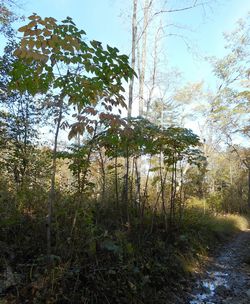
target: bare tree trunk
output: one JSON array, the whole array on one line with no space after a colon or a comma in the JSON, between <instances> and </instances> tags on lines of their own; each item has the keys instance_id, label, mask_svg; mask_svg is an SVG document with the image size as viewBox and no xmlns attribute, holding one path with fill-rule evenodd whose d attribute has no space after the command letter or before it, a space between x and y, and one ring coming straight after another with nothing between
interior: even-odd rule
<instances>
[{"instance_id":1,"label":"bare tree trunk","mask_svg":"<svg viewBox=\"0 0 250 304\"><path fill-rule=\"evenodd\" d=\"M170 203L170 219L169 221L170 229L173 224L175 219L175 210L176 192L176 185L177 187L176 178L177 171L176 166L177 162L175 158L175 156L173 156L172 174L171 175L171 186Z\"/></svg>"},{"instance_id":2,"label":"bare tree trunk","mask_svg":"<svg viewBox=\"0 0 250 304\"><path fill-rule=\"evenodd\" d=\"M136 201L139 212L140 214L141 206L141 196L140 192L141 186L141 171L140 173L141 167L141 161L140 157L138 158L136 158L134 162L135 164L135 169L136 177L135 181L136 185Z\"/></svg>"},{"instance_id":3,"label":"bare tree trunk","mask_svg":"<svg viewBox=\"0 0 250 304\"><path fill-rule=\"evenodd\" d=\"M119 200L118 185L118 177L117 162L117 152L116 150L115 163L115 187L116 201L116 205L118 211L119 205Z\"/></svg>"},{"instance_id":4,"label":"bare tree trunk","mask_svg":"<svg viewBox=\"0 0 250 304\"><path fill-rule=\"evenodd\" d=\"M102 152L100 148L99 150L100 166L100 167L102 174L102 200L104 203L106 188L106 175L104 161L102 154Z\"/></svg>"},{"instance_id":5,"label":"bare tree trunk","mask_svg":"<svg viewBox=\"0 0 250 304\"><path fill-rule=\"evenodd\" d=\"M133 8L132 27L132 41L131 60L131 66L133 70L135 70L136 54L135 55L136 49L137 31L137 10L138 0L133 0ZM130 118L131 117L133 100L133 95L134 79L134 75L133 75L130 81L129 88L129 95L128 114L128 118Z\"/></svg>"},{"instance_id":6,"label":"bare tree trunk","mask_svg":"<svg viewBox=\"0 0 250 304\"><path fill-rule=\"evenodd\" d=\"M180 163L180 185L178 190L179 192L179 225L180 225L183 215L184 206L183 189L184 173L183 167L181 161Z\"/></svg>"},{"instance_id":7,"label":"bare tree trunk","mask_svg":"<svg viewBox=\"0 0 250 304\"><path fill-rule=\"evenodd\" d=\"M161 150L159 158L160 171L159 169L160 177L160 181L161 187L160 191L162 202L162 211L164 215L165 228L166 232L168 227L167 210L165 194L165 190L167 174L167 171L164 165L163 158L163 154ZM163 175L163 168L165 169L164 172L165 171Z\"/></svg>"},{"instance_id":8,"label":"bare tree trunk","mask_svg":"<svg viewBox=\"0 0 250 304\"><path fill-rule=\"evenodd\" d=\"M136 163L136 159L134 158L133 157L132 162L131 174L130 183L130 197L129 197L131 202L134 202L134 198L133 194L135 193L133 193L134 189L133 185L134 183L134 173L135 175L135 180L136 178L135 169Z\"/></svg>"},{"instance_id":9,"label":"bare tree trunk","mask_svg":"<svg viewBox=\"0 0 250 304\"><path fill-rule=\"evenodd\" d=\"M156 35L155 36L154 46L153 61L153 69L151 79L150 87L149 96L146 103L146 113L145 115L147 119L149 116L150 105L151 103L155 87L156 82L157 68L158 52L158 48L159 34L162 29L162 26L160 26L157 31Z\"/></svg>"},{"instance_id":10,"label":"bare tree trunk","mask_svg":"<svg viewBox=\"0 0 250 304\"><path fill-rule=\"evenodd\" d=\"M59 132L61 124L63 108L63 97L60 97L59 106L59 113L57 121L56 130L54 140L54 144L52 158L52 167L51 180L51 184L49 193L48 198L48 207L47 222L46 226L47 234L47 251L48 263L51 263L51 240L52 220L52 211L55 198L55 180L57 165L57 154L58 140Z\"/></svg>"},{"instance_id":11,"label":"bare tree trunk","mask_svg":"<svg viewBox=\"0 0 250 304\"><path fill-rule=\"evenodd\" d=\"M143 38L141 48L141 59L140 56L140 50L139 45L137 46L138 54L138 66L139 86L139 116L143 117L144 113L144 102L145 98L144 96L145 76L146 70L147 48L147 31L149 20L149 10L152 4L152 1L145 0L144 3L143 17L143 21L142 38ZM141 206L141 173L142 159L140 155L136 160L136 177L137 175L136 182L136 200L138 203L139 210Z\"/></svg>"},{"instance_id":12,"label":"bare tree trunk","mask_svg":"<svg viewBox=\"0 0 250 304\"><path fill-rule=\"evenodd\" d=\"M250 163L248 166L248 207L250 210Z\"/></svg>"},{"instance_id":13,"label":"bare tree trunk","mask_svg":"<svg viewBox=\"0 0 250 304\"><path fill-rule=\"evenodd\" d=\"M131 66L134 71L135 69L136 55L136 51L137 29L137 10L138 0L133 0L133 6L132 27L132 39L131 60ZM130 165L129 160L128 145L128 141L127 144L126 151L125 166L124 187L124 192L123 190L124 195L123 197L125 202L125 206L127 214L127 220L129 223L129 214L128 197L129 175L129 169ZM128 108L128 112L127 116L128 118L128 122L130 121L132 113L133 97L134 79L134 75L132 75L129 85L129 93Z\"/></svg>"},{"instance_id":14,"label":"bare tree trunk","mask_svg":"<svg viewBox=\"0 0 250 304\"><path fill-rule=\"evenodd\" d=\"M151 157L150 155L149 166L146 177L145 185L143 194L143 198L141 202L141 213L140 211L141 222L143 221L145 208L148 198L148 187L149 177L151 166L152 155Z\"/></svg>"},{"instance_id":15,"label":"bare tree trunk","mask_svg":"<svg viewBox=\"0 0 250 304\"><path fill-rule=\"evenodd\" d=\"M75 212L71 228L70 241L71 241L76 224L78 214L80 206L81 200L81 195L83 194L85 187L86 180L88 173L89 165L93 147L93 141L90 145L87 157L86 164L87 164L82 173L82 177L80 177L80 189L78 193L78 199L77 203L75 207ZM96 122L92 140L96 135L97 127L97 123Z\"/></svg>"},{"instance_id":16,"label":"bare tree trunk","mask_svg":"<svg viewBox=\"0 0 250 304\"><path fill-rule=\"evenodd\" d=\"M145 185L144 189L144 193L143 196L145 200L148 194L148 189L149 175L151 168L152 156L150 156L149 165L147 173Z\"/></svg>"},{"instance_id":17,"label":"bare tree trunk","mask_svg":"<svg viewBox=\"0 0 250 304\"><path fill-rule=\"evenodd\" d=\"M232 187L233 183L233 175L232 168L231 157L229 161L230 163L229 162L229 167L230 173L229 171L230 175L230 184Z\"/></svg>"},{"instance_id":18,"label":"bare tree trunk","mask_svg":"<svg viewBox=\"0 0 250 304\"><path fill-rule=\"evenodd\" d=\"M149 4L148 0L145 0L144 5L143 27L143 37L141 55L141 60L140 65L141 63L139 78L139 116L143 116L144 108L144 95L145 75L146 67L147 47L147 30L149 19L148 21L149 13Z\"/></svg>"},{"instance_id":19,"label":"bare tree trunk","mask_svg":"<svg viewBox=\"0 0 250 304\"><path fill-rule=\"evenodd\" d=\"M124 185L124 197L123 197L125 205L125 210L128 224L129 222L129 198L128 200L129 192L129 158L129 154L128 141L126 144L126 150L125 167Z\"/></svg>"},{"instance_id":20,"label":"bare tree trunk","mask_svg":"<svg viewBox=\"0 0 250 304\"><path fill-rule=\"evenodd\" d=\"M162 193L164 192L164 188L166 184L167 174L167 170L165 170L164 176L160 178L161 180L161 186L159 192L157 194L156 201L153 208L153 214L151 222L151 228L150 230L152 234L153 228L155 215L157 210L158 203L160 199L160 198L163 194ZM164 211L165 225L165 229L167 232L167 213L165 208L164 207L166 206L162 206L163 211Z\"/></svg>"}]
</instances>

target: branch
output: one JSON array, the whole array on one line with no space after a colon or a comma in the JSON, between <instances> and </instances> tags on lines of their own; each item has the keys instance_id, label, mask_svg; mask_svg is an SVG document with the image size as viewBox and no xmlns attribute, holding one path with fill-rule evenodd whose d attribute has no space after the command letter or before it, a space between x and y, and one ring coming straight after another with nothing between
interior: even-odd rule
<instances>
[{"instance_id":1,"label":"branch","mask_svg":"<svg viewBox=\"0 0 250 304\"><path fill-rule=\"evenodd\" d=\"M250 163L249 163L247 158L242 158L239 152L235 146L232 142L232 139L230 135L228 134L226 134L228 139L231 140L229 141L231 142L227 141L228 146L231 147L238 157L241 163L244 164L247 169L250 169Z\"/></svg>"},{"instance_id":2,"label":"branch","mask_svg":"<svg viewBox=\"0 0 250 304\"><path fill-rule=\"evenodd\" d=\"M198 0L195 0L193 4L193 5L188 6L180 8L176 8L167 10L163 10L165 9L159 11L155 13L154 13L153 17L154 16L164 13L172 13L184 11L192 9L200 6L203 6L209 3L207 2L198 3L197 4Z\"/></svg>"},{"instance_id":3,"label":"branch","mask_svg":"<svg viewBox=\"0 0 250 304\"><path fill-rule=\"evenodd\" d=\"M198 0L195 0L193 4L193 5L181 8L172 9L166 10L163 9L154 13L149 19L145 27L146 28L143 28L141 32L138 36L136 40L136 45L138 45L140 40L146 31L150 24L154 19L154 17L164 13L171 13L184 11L196 8L196 7L203 6L209 3L209 1L204 2L200 3L197 3ZM149 4L147 10L148 8L149 10L153 3L154 2L151 0L151 2ZM139 24L141 20L140 20L136 23ZM173 26L171 23L170 26Z\"/></svg>"}]
</instances>

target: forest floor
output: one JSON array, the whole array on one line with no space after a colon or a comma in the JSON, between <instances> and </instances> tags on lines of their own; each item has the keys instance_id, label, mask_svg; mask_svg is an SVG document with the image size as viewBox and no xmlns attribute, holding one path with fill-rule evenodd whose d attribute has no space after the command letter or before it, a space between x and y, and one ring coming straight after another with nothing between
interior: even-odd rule
<instances>
[{"instance_id":1,"label":"forest floor","mask_svg":"<svg viewBox=\"0 0 250 304\"><path fill-rule=\"evenodd\" d=\"M204 271L196 277L193 288L188 287L191 291L190 294L190 298L183 303L190 304L250 304L250 229L240 232L232 241L231 241L214 253L213 257L208 258L204 266Z\"/></svg>"},{"instance_id":2,"label":"forest floor","mask_svg":"<svg viewBox=\"0 0 250 304\"><path fill-rule=\"evenodd\" d=\"M177 304L250 304L250 229L246 229L233 235L230 229L230 234L225 234L225 222L223 224L215 221L214 226L217 222L216 232L217 239L214 234L211 234L213 240L208 243L209 246L214 243L215 250L211 252L209 257L205 257L205 252L199 256L199 262L196 254L193 263L190 262L190 267L186 277L181 271L177 273L181 266L176 258L175 268L178 279L173 280L173 273L171 273L171 280L169 286L167 280L160 281L159 288L163 297L159 299L158 294L154 299L148 298L147 302L141 301L130 301L127 297L123 297L121 303L154 303ZM58 276L57 283L51 285L45 272L42 271L43 267L39 264L37 259L33 259L31 264L25 254L21 250L21 258L17 255L19 251L14 249L19 247L12 246L0 240L0 304L17 303L84 303L79 296L76 301L68 297L69 301L59 300L50 301L49 297L51 293L55 293L60 291L63 296L69 296L65 292L65 286L71 282L75 282L74 278L75 273L69 277L73 268L65 269L60 265L54 269L58 270L62 269ZM152 276L152 282L156 282L162 276L166 277L166 273L161 273L161 269L168 260L164 260L155 271ZM87 276L83 276L88 273L88 268L81 268L76 264L81 275L82 285L78 286L80 292L86 281L91 279ZM117 275L112 276L107 275L105 281L108 284L103 284L104 280L101 278L97 283L101 282L106 291L113 284L112 277L116 281ZM204 227L198 226L203 235L209 232L211 225L206 224ZM115 294L114 299L105 303L118 303L120 299L120 295ZM103 251L101 253L105 258L109 256L107 252ZM125 268L120 268L118 275L123 274ZM110 262L107 267L113 266L113 261L110 257ZM128 275L131 271L125 272L126 278L131 279ZM193 248L187 243L189 251ZM218 247L218 242L225 244ZM222 229L218 235L218 228ZM57 284L61 290L56 289ZM28 244L34 244L29 240ZM149 261L155 261L154 257ZM165 252L164 247L161 254ZM100 259L100 264L104 261ZM94 280L98 279L97 275ZM98 300L98 303L103 303Z\"/></svg>"}]
</instances>

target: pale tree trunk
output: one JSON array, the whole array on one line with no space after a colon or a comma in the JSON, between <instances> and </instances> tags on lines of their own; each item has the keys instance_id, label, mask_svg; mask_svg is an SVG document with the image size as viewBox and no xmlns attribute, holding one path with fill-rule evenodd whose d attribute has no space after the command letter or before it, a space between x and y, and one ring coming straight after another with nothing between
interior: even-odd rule
<instances>
[{"instance_id":1,"label":"pale tree trunk","mask_svg":"<svg viewBox=\"0 0 250 304\"><path fill-rule=\"evenodd\" d=\"M144 112L144 99L145 101L144 95L145 75L146 70L147 58L147 38L149 19L149 11L152 4L152 1L145 0L144 2L143 21L143 26L142 33L143 31L142 39L141 54L141 58L138 58L140 67L139 70L140 71L139 76L139 116L143 116Z\"/></svg>"},{"instance_id":2,"label":"pale tree trunk","mask_svg":"<svg viewBox=\"0 0 250 304\"><path fill-rule=\"evenodd\" d=\"M136 54L136 50L137 32L137 10L138 0L133 0L133 8L132 27L132 40L131 59L131 66L133 70L135 70ZM130 81L129 88L129 94L128 113L128 118L130 118L131 117L133 100L133 96L134 80L134 75L133 75Z\"/></svg>"},{"instance_id":3,"label":"pale tree trunk","mask_svg":"<svg viewBox=\"0 0 250 304\"><path fill-rule=\"evenodd\" d=\"M149 114L150 108L151 103L156 84L156 78L158 65L158 44L160 37L160 31L162 30L162 26L160 25L155 36L154 46L153 57L153 68L151 78L151 80L149 94L146 104L146 112L145 117L148 118L149 118Z\"/></svg>"},{"instance_id":4,"label":"pale tree trunk","mask_svg":"<svg viewBox=\"0 0 250 304\"><path fill-rule=\"evenodd\" d=\"M135 71L136 53L137 31L137 10L138 0L133 0L133 6L132 27L132 38L131 45L132 43L131 52L131 68ZM128 197L129 175L129 168L130 166L129 161L128 144L127 142L126 152L125 165L124 186L124 196L123 198L125 202L126 206L127 214L127 219L129 223L129 214ZM133 74L131 80L130 78L129 89L128 111L127 115L128 119L128 122L131 118L132 112L133 98L134 80L134 76Z\"/></svg>"},{"instance_id":5,"label":"pale tree trunk","mask_svg":"<svg viewBox=\"0 0 250 304\"><path fill-rule=\"evenodd\" d=\"M138 59L139 93L139 116L143 117L144 115L144 103L145 99L144 94L145 78L147 59L147 38L149 19L149 11L153 1L151 0L152 1L145 0L144 2L143 17L142 40L141 51L140 53L139 43L138 46ZM139 209L141 208L141 171L142 161L140 156L136 160L137 175L136 182L136 199L138 203Z\"/></svg>"}]
</instances>

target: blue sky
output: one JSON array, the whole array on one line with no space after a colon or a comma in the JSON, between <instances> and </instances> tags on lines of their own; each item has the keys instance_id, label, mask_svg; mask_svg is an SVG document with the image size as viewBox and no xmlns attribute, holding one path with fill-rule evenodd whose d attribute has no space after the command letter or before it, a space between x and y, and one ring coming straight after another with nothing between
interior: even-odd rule
<instances>
[{"instance_id":1,"label":"blue sky","mask_svg":"<svg viewBox=\"0 0 250 304\"><path fill-rule=\"evenodd\" d=\"M68 16L72 17L78 27L84 29L90 39L95 39L114 46L118 47L122 52L129 53L130 47L129 18L129 11L131 7L131 0L42 0L38 1L26 0L24 3L24 9L23 14L27 16L35 12L42 16L52 16L59 20ZM240 18L245 16L250 9L250 0L210 0L211 4L205 11L199 8L188 11L165 15L164 20L184 25L191 30L184 30L180 33L189 37L192 46L196 52L202 55L217 56L222 56L224 52L223 32L232 30L235 26L235 22ZM184 74L185 78L194 81L203 78L211 79L209 65L201 60L199 60L188 51L181 38L171 37L166 41L167 55L168 62L173 66L177 66ZM176 7L181 7L186 0L176 0L171 3L176 3Z\"/></svg>"},{"instance_id":2,"label":"blue sky","mask_svg":"<svg viewBox=\"0 0 250 304\"><path fill-rule=\"evenodd\" d=\"M244 17L250 9L250 0L210 0L210 6L204 11L199 8L183 12L164 15L164 23L182 24L186 29L179 31L179 33L189 38L191 46L193 47L194 53L199 54L200 58L191 54L187 49L182 39L172 36L167 38L164 45L166 49L166 58L168 65L178 68L183 74L185 81L199 81L204 80L208 87L214 87L215 81L209 63L204 61L203 56L215 56L220 57L225 53L224 48L223 32L233 30L238 19ZM78 28L86 30L88 39L94 39L118 48L122 53L130 54L130 17L132 4L132 0L42 0L38 1L30 0L23 0L23 9L18 13L28 16L34 12L44 17L51 16L59 20L61 20L68 16L72 17ZM175 7L181 7L192 0L171 0L173 4L176 3ZM4 44L1 39L0 52ZM190 124L190 128L197 129L194 125Z\"/></svg>"},{"instance_id":3,"label":"blue sky","mask_svg":"<svg viewBox=\"0 0 250 304\"><path fill-rule=\"evenodd\" d=\"M182 39L172 36L165 41L165 45L167 53L166 59L171 66L176 67L183 73L185 79L192 81L197 81L204 79L209 83L213 84L210 65L202 60L202 56L223 56L224 50L223 32L232 30L235 26L235 22L240 18L244 17L250 9L250 0L210 0L210 5L206 7L205 11L200 8L172 14L167 14L163 16L165 23L171 23L180 24L188 28L177 33L188 37L194 53L199 54L200 58L190 53ZM117 47L122 52L129 54L130 50L130 18L131 4L132 0L42 0L38 1L30 0L23 0L23 9L18 13L28 16L34 12L44 17L51 16L59 20L61 20L68 16L72 17L78 27L86 31L89 39L94 39ZM176 7L181 7L189 0L172 0ZM0 52L5 43L1 40ZM176 33L176 31L171 31L171 33Z\"/></svg>"}]
</instances>

